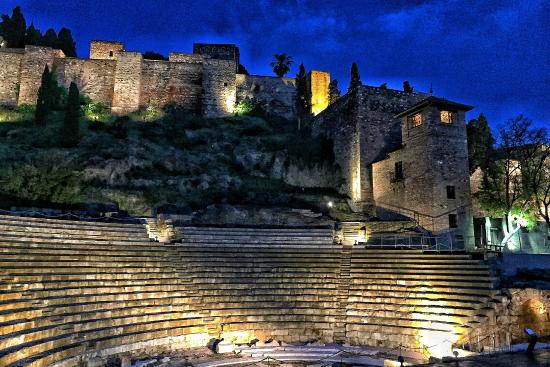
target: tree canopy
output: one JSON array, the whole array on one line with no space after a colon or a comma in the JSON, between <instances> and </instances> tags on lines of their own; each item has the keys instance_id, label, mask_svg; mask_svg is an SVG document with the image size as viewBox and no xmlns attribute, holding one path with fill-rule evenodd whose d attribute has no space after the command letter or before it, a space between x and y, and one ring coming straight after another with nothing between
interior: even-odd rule
<instances>
[{"instance_id":1,"label":"tree canopy","mask_svg":"<svg viewBox=\"0 0 550 367\"><path fill-rule=\"evenodd\" d=\"M281 54L275 54L274 57L275 60L270 64L273 68L274 73L279 77L283 77L290 71L290 67L293 63L292 57L286 54L287 53L283 53Z\"/></svg>"},{"instance_id":2,"label":"tree canopy","mask_svg":"<svg viewBox=\"0 0 550 367\"><path fill-rule=\"evenodd\" d=\"M69 57L77 57L76 46L71 31L62 27L58 34L54 29L50 28L42 35L41 31L32 24L27 28L26 21L20 6L13 9L11 16L5 14L1 16L0 29L0 34L7 43L7 47L14 48L23 48L27 45L44 46L60 49Z\"/></svg>"}]
</instances>

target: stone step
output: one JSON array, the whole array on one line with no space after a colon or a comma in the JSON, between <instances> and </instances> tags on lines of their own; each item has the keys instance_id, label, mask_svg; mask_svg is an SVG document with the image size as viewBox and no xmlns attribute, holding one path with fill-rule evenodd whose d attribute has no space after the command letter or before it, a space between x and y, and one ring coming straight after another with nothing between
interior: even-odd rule
<instances>
[{"instance_id":1,"label":"stone step","mask_svg":"<svg viewBox=\"0 0 550 367\"><path fill-rule=\"evenodd\" d=\"M149 261L145 259L137 259L134 261L118 261L114 260L108 261L109 260L97 261L89 261L81 259L72 259L74 260L67 259L63 260L59 259L46 260L20 261L15 260L9 261L3 261L0 258L0 268L11 269L23 269L27 267L52 266L56 264L60 267L70 267L70 266L78 268L83 267L90 267L105 268L103 267L117 268L125 266L134 267L156 267L158 268L169 267L172 262L168 260L162 261Z\"/></svg>"},{"instance_id":2,"label":"stone step","mask_svg":"<svg viewBox=\"0 0 550 367\"><path fill-rule=\"evenodd\" d=\"M151 241L143 239L139 240L124 240L104 238L100 239L72 238L63 237L55 238L57 237L34 236L21 237L11 236L3 236L1 243L8 243L12 242L21 243L45 243L50 244L54 243L71 244L82 244L93 245L97 244L118 245L116 244L125 245L147 245L151 243Z\"/></svg>"},{"instance_id":3,"label":"stone step","mask_svg":"<svg viewBox=\"0 0 550 367\"><path fill-rule=\"evenodd\" d=\"M72 237L76 237L80 236L85 237L94 237L103 236L115 238L122 238L143 237L147 235L145 228L142 230L99 230L75 227L73 228L58 228L50 226L39 227L37 226L11 225L3 225L1 220L0 222L0 231L3 233L21 236L32 234L51 235Z\"/></svg>"},{"instance_id":4,"label":"stone step","mask_svg":"<svg viewBox=\"0 0 550 367\"><path fill-rule=\"evenodd\" d=\"M168 272L142 273L114 273L110 272L106 273L98 273L94 272L87 274L80 273L50 274L52 273L44 274L40 273L34 274L11 273L12 277L11 283L33 283L37 282L44 283L56 282L79 281L131 281L143 281L182 280L172 271Z\"/></svg>"},{"instance_id":5,"label":"stone step","mask_svg":"<svg viewBox=\"0 0 550 367\"><path fill-rule=\"evenodd\" d=\"M71 220L59 219L43 218L23 216L18 216L0 215L0 222L5 224L9 222L23 223L30 226L34 224L42 224L43 226L52 225L59 227L64 226L74 227L75 226L85 226L89 227L106 228L114 229L115 228L130 229L128 228L140 229L144 228L143 224L133 223L121 220L117 221L113 218L113 222L94 221L84 220Z\"/></svg>"},{"instance_id":6,"label":"stone step","mask_svg":"<svg viewBox=\"0 0 550 367\"><path fill-rule=\"evenodd\" d=\"M72 355L76 355L83 350L81 348L73 349L78 345L84 342L94 344L94 349L99 350L106 349L113 346L122 345L143 340L145 341L163 337L176 336L191 334L203 333L204 327L197 325L186 326L182 320L174 320L152 323L146 323L113 328L102 328L95 330L91 330L89 336L79 342L77 336L73 334L66 334L62 338L54 337L35 344L28 347L23 347L0 358L0 365L5 366L9 366L17 362L22 363L28 366L46 366L47 361L55 361L61 358L67 358ZM62 351L72 349L70 354L58 354L60 349ZM57 354L55 359L47 356L52 351ZM38 358L44 359L38 364ZM139 338L133 337L140 334ZM36 355L37 358L30 358Z\"/></svg>"},{"instance_id":7,"label":"stone step","mask_svg":"<svg viewBox=\"0 0 550 367\"><path fill-rule=\"evenodd\" d=\"M333 233L332 228L306 227L292 227L270 228L248 227L211 227L177 226L176 228L184 233L217 233L221 234L242 233L319 233L323 234L328 233Z\"/></svg>"},{"instance_id":8,"label":"stone step","mask_svg":"<svg viewBox=\"0 0 550 367\"><path fill-rule=\"evenodd\" d=\"M5 255L20 256L24 255L43 256L87 256L91 255L96 256L109 256L113 258L122 257L134 257L157 258L165 258L169 256L165 251L149 251L145 249L141 250L137 249L133 251L125 250L116 251L112 250L80 249L75 249L70 247L62 249L43 248L31 247L12 247L0 245L0 254Z\"/></svg>"},{"instance_id":9,"label":"stone step","mask_svg":"<svg viewBox=\"0 0 550 367\"><path fill-rule=\"evenodd\" d=\"M176 277L165 279L138 279L106 280L92 280L88 279L53 281L31 281L27 283L23 283L23 290L27 291L46 290L68 289L82 287L82 288L107 287L117 288L139 286L146 284L149 286L164 286L177 284L181 284L181 278ZM13 284L0 284L0 290L13 289Z\"/></svg>"},{"instance_id":10,"label":"stone step","mask_svg":"<svg viewBox=\"0 0 550 367\"><path fill-rule=\"evenodd\" d=\"M92 247L88 244L47 243L39 242L35 243L29 242L7 242L0 240L0 248L11 249L14 251L21 251L35 249L39 250L64 251L105 251L108 253L129 252L142 254L153 253L174 253L176 249L165 244L154 242L141 243L135 244L135 243L124 245L119 244L115 245L104 244L100 245L96 244Z\"/></svg>"}]
</instances>

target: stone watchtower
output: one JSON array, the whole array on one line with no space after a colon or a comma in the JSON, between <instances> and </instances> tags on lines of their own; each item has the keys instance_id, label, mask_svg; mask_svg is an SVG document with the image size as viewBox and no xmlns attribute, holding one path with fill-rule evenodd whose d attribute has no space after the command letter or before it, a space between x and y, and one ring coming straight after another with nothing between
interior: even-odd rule
<instances>
[{"instance_id":1,"label":"stone watchtower","mask_svg":"<svg viewBox=\"0 0 550 367\"><path fill-rule=\"evenodd\" d=\"M465 113L474 107L435 97L429 97L395 116L401 119L402 135L402 148L389 154L389 158L374 165L375 201L380 201L398 207L415 211L420 224L436 233L450 230L469 237L472 229L470 210L470 194L467 141ZM389 183L384 183L389 177Z\"/></svg>"}]
</instances>

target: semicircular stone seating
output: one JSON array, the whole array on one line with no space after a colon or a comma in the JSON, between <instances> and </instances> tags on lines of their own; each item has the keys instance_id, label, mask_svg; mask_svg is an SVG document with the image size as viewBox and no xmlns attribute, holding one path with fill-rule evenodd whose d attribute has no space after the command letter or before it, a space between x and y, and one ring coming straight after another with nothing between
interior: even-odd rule
<instances>
[{"instance_id":1,"label":"semicircular stone seating","mask_svg":"<svg viewBox=\"0 0 550 367\"><path fill-rule=\"evenodd\" d=\"M174 248L150 241L142 224L123 224L0 216L0 366L48 366L60 361L67 361L67 365L75 365L88 354L100 351L105 354L116 354L134 349L167 345L202 346L208 341L203 321L182 278L177 271L178 264L174 262Z\"/></svg>"},{"instance_id":2,"label":"semicircular stone seating","mask_svg":"<svg viewBox=\"0 0 550 367\"><path fill-rule=\"evenodd\" d=\"M0 366L73 366L88 362L91 358L127 353L149 348L186 348L205 345L213 337L221 337L233 342L248 343L255 338L264 341L271 339L288 343L313 341L334 342L387 347L428 345L441 333L447 338L456 338L490 312L496 293L488 266L466 254L424 253L420 251L395 251L335 246L332 228L242 228L182 227L182 243L166 244L150 242L143 224L106 223L0 216Z\"/></svg>"}]
</instances>

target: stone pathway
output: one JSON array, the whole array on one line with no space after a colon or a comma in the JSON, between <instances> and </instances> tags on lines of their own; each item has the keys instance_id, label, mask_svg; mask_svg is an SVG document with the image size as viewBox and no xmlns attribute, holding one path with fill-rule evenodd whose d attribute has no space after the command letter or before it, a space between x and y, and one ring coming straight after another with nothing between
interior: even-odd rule
<instances>
[{"instance_id":1,"label":"stone pathway","mask_svg":"<svg viewBox=\"0 0 550 367\"><path fill-rule=\"evenodd\" d=\"M504 353L489 355L478 356L462 360L452 363L442 363L423 365L421 366L440 367L521 367L550 367L550 349L540 350L535 351L534 356L530 358L524 352L514 353Z\"/></svg>"}]
</instances>

